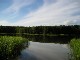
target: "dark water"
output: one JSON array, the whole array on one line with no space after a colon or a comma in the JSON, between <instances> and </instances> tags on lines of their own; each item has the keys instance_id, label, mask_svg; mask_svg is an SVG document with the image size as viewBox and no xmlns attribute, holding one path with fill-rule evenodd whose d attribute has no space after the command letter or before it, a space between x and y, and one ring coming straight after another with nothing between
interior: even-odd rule
<instances>
[{"instance_id":1,"label":"dark water","mask_svg":"<svg viewBox=\"0 0 80 60\"><path fill-rule=\"evenodd\" d=\"M26 39L27 37L29 41L28 46L28 48L25 48L23 51L22 49L21 55L15 60L69 60L69 51L68 44L72 38L73 38L75 37L65 36L53 36L55 37L51 36L26 36Z\"/></svg>"}]
</instances>

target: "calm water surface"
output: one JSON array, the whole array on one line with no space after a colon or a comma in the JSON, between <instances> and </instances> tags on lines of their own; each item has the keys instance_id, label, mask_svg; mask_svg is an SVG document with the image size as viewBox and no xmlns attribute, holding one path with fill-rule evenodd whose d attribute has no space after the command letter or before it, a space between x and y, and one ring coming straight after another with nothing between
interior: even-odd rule
<instances>
[{"instance_id":1,"label":"calm water surface","mask_svg":"<svg viewBox=\"0 0 80 60\"><path fill-rule=\"evenodd\" d=\"M20 55L18 60L68 60L68 56L69 50L67 46L67 44L60 44L50 43L46 43L32 42L30 40L30 44L29 48L24 49L21 53L21 57Z\"/></svg>"},{"instance_id":2,"label":"calm water surface","mask_svg":"<svg viewBox=\"0 0 80 60\"><path fill-rule=\"evenodd\" d=\"M69 54L68 53L69 53L69 48L68 48L68 44L64 42L66 42L70 40L70 38L66 38L66 37L44 37L44 38L43 37L41 38L41 37L36 37L37 38L33 37L29 39L33 39L31 41L29 41L29 46L28 46L29 47L23 50L22 50L21 55L18 57L18 60L69 60ZM36 40L36 38L38 39ZM46 39L48 39L47 41ZM55 41L57 41L56 43ZM61 43L60 41L62 41ZM59 40L59 42L58 41ZM54 41L52 42L52 41ZM43 38L43 39L42 38ZM48 42L49 41L49 42ZM58 43L57 43L58 42ZM59 42L60 42L60 43Z\"/></svg>"}]
</instances>

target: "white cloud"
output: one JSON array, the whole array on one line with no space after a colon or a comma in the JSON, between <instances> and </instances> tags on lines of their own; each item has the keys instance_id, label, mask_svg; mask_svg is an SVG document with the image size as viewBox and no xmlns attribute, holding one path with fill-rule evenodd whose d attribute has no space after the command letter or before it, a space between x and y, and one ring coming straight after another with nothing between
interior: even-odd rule
<instances>
[{"instance_id":1,"label":"white cloud","mask_svg":"<svg viewBox=\"0 0 80 60\"><path fill-rule=\"evenodd\" d=\"M70 0L72 1L68 0L67 1L65 0L57 0L54 4L54 2L50 4L48 4L49 3L45 0L44 0L46 4L44 5L36 11L32 12L28 15L26 16L21 20L14 24L20 25L29 26L42 25L54 25L67 24L71 24L68 22L73 22L75 25L77 22L74 23L74 20L78 21L80 18L80 14L77 18L77 16L73 16L71 15L77 11L80 11L80 7L79 4L80 2L77 0L76 2L73 0L74 1Z\"/></svg>"},{"instance_id":2,"label":"white cloud","mask_svg":"<svg viewBox=\"0 0 80 60\"><path fill-rule=\"evenodd\" d=\"M5 20L0 20L0 25L5 25L3 26L9 25L7 26L12 25L10 23Z\"/></svg>"},{"instance_id":3,"label":"white cloud","mask_svg":"<svg viewBox=\"0 0 80 60\"><path fill-rule=\"evenodd\" d=\"M74 16L69 19L65 21L64 22L65 25L80 25L80 16Z\"/></svg>"},{"instance_id":4,"label":"white cloud","mask_svg":"<svg viewBox=\"0 0 80 60\"><path fill-rule=\"evenodd\" d=\"M68 23L68 25L73 24L80 24L80 15L74 16L71 14L78 12L76 11L80 12L80 4L79 6L80 2L79 0L54 0L56 1L50 0L44 0L44 5L37 10L32 12L24 17L24 18L15 23L10 24L13 25L18 25L29 26L44 25L59 25L63 24L67 25ZM17 5L16 7L14 5L10 8L8 9L11 9L13 7L16 9L12 9L15 11L19 11L20 8L26 4L27 3L21 3L21 5ZM15 1L17 0L13 0ZM27 0L23 0L25 1ZM52 2L49 2L50 1Z\"/></svg>"},{"instance_id":5,"label":"white cloud","mask_svg":"<svg viewBox=\"0 0 80 60\"><path fill-rule=\"evenodd\" d=\"M14 14L18 13L21 8L28 5L32 4L35 0L11 0L13 1L12 5L5 10L4 9L3 13L10 14Z\"/></svg>"}]
</instances>

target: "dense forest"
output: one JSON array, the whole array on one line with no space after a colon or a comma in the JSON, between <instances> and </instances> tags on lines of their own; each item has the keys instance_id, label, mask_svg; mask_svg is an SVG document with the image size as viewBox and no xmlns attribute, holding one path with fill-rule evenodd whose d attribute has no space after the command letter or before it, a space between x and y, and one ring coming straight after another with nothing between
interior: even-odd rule
<instances>
[{"instance_id":1,"label":"dense forest","mask_svg":"<svg viewBox=\"0 0 80 60\"><path fill-rule=\"evenodd\" d=\"M80 25L70 25L68 26L62 25L58 26L35 26L31 27L17 26L0 26L0 34L57 34L58 36L58 34L71 35L79 35L80 33Z\"/></svg>"}]
</instances>

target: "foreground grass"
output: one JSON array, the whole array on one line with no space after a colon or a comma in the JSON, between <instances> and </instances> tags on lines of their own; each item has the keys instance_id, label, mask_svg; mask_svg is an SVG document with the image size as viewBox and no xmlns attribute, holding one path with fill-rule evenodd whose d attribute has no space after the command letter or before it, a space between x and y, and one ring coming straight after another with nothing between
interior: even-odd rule
<instances>
[{"instance_id":1,"label":"foreground grass","mask_svg":"<svg viewBox=\"0 0 80 60\"><path fill-rule=\"evenodd\" d=\"M5 36L0 36L0 59L2 60L6 59L4 60L8 60L9 58L13 58L13 57L18 55L19 53L20 55L20 51L21 51L26 40L26 39L21 37L17 37Z\"/></svg>"},{"instance_id":2,"label":"foreground grass","mask_svg":"<svg viewBox=\"0 0 80 60\"><path fill-rule=\"evenodd\" d=\"M70 42L71 54L71 60L80 60L80 39L72 39Z\"/></svg>"}]
</instances>

